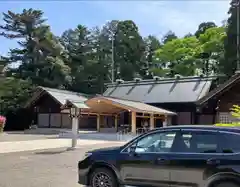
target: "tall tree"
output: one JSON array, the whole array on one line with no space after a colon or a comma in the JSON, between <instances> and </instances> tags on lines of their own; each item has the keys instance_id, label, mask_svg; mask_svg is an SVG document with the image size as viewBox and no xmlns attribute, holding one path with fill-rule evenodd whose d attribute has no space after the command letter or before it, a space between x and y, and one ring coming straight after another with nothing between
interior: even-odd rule
<instances>
[{"instance_id":1,"label":"tall tree","mask_svg":"<svg viewBox=\"0 0 240 187\"><path fill-rule=\"evenodd\" d=\"M70 76L71 78L71 84L67 86L69 87L68 88L75 91L83 92L87 92L88 86L88 84L87 80L88 80L90 76L85 73L85 70L88 65L89 56L91 51L90 40L89 41L90 32L87 27L86 27L82 25L78 25L74 30L71 29L64 32L61 38L61 41L63 45L67 51L67 55L66 62L70 68L71 70Z\"/></svg>"},{"instance_id":2,"label":"tall tree","mask_svg":"<svg viewBox=\"0 0 240 187\"><path fill-rule=\"evenodd\" d=\"M171 31L169 31L163 36L162 41L165 45L166 43L178 38L174 32L170 30Z\"/></svg>"},{"instance_id":3,"label":"tall tree","mask_svg":"<svg viewBox=\"0 0 240 187\"><path fill-rule=\"evenodd\" d=\"M66 67L59 57L62 49L59 43L54 35L50 31L50 27L44 24L45 20L42 18L43 12L39 10L27 9L29 10L24 9L21 13L16 13L9 11L3 14L4 25L1 25L0 28L3 32L0 33L0 35L5 37L9 39L15 39L20 46L20 48L10 49L9 55L3 59L9 63L18 63L20 64L19 68L13 70L13 72L16 77L24 79L29 79L35 84L46 86L55 87L61 86L65 79L65 73ZM56 71L59 76L55 76Z\"/></svg>"},{"instance_id":4,"label":"tall tree","mask_svg":"<svg viewBox=\"0 0 240 187\"><path fill-rule=\"evenodd\" d=\"M202 23L198 26L198 30L195 32L195 36L198 38L201 34L204 34L206 30L210 28L218 26L213 22L204 22Z\"/></svg>"},{"instance_id":5,"label":"tall tree","mask_svg":"<svg viewBox=\"0 0 240 187\"><path fill-rule=\"evenodd\" d=\"M155 51L161 47L161 44L159 40L155 36L149 35L148 37L144 38L145 49L145 53L144 60L142 60L146 63L144 63L142 69L141 67L140 73L143 78L151 78L153 74L152 73L150 70L150 69L154 68L154 59Z\"/></svg>"},{"instance_id":6,"label":"tall tree","mask_svg":"<svg viewBox=\"0 0 240 187\"><path fill-rule=\"evenodd\" d=\"M224 40L226 36L226 28L222 27L214 27L207 29L204 33L199 35L199 41L201 45L199 49L200 53L201 51L198 61L198 68L200 68L204 74L208 75L211 74L217 74L221 73L220 62L223 60L224 56Z\"/></svg>"},{"instance_id":7,"label":"tall tree","mask_svg":"<svg viewBox=\"0 0 240 187\"><path fill-rule=\"evenodd\" d=\"M238 15L240 11L237 10L240 9L240 0L232 0L231 5L229 10L229 14L230 16L227 22L227 36L225 42L225 58L222 62L221 64L222 70L228 77L233 75L235 72L237 68L237 64L239 59L237 59L237 53L240 51L239 46L237 46L237 41L240 37L238 37L240 33L239 32L237 26L239 23L240 25L240 18L238 21Z\"/></svg>"},{"instance_id":8,"label":"tall tree","mask_svg":"<svg viewBox=\"0 0 240 187\"><path fill-rule=\"evenodd\" d=\"M4 114L5 114L9 111L15 111L20 108L21 108L25 105L27 100L31 97L32 92L34 88L34 86L27 80L16 79L12 77L9 77L1 80L0 89L0 112Z\"/></svg>"},{"instance_id":9,"label":"tall tree","mask_svg":"<svg viewBox=\"0 0 240 187\"><path fill-rule=\"evenodd\" d=\"M159 49L156 52L155 59L156 57L156 63L159 69L154 72L160 76L169 76L171 77L175 75L175 74L179 74L184 76L188 76L195 75L196 67L196 60L195 56L197 55L199 46L199 42L195 36L192 37L175 39L169 42L168 42Z\"/></svg>"},{"instance_id":10,"label":"tall tree","mask_svg":"<svg viewBox=\"0 0 240 187\"><path fill-rule=\"evenodd\" d=\"M116 36L114 44L115 54L115 62L117 67L119 67L119 76L125 80L132 80L134 77L139 76L139 71L143 65L142 57L143 57L145 49L143 40L138 31L138 28L134 22L130 20L125 20L127 21L120 21L117 25L117 29Z\"/></svg>"}]
</instances>

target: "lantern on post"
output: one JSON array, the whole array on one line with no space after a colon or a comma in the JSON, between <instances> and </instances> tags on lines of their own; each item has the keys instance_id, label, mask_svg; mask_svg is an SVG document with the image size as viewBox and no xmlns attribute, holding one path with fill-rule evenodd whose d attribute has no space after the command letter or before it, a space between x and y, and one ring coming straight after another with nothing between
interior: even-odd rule
<instances>
[{"instance_id":1,"label":"lantern on post","mask_svg":"<svg viewBox=\"0 0 240 187\"><path fill-rule=\"evenodd\" d=\"M73 106L70 108L70 116L73 118L78 117L79 113L79 109Z\"/></svg>"},{"instance_id":2,"label":"lantern on post","mask_svg":"<svg viewBox=\"0 0 240 187\"><path fill-rule=\"evenodd\" d=\"M70 109L70 114L72 121L72 149L74 149L75 148L77 144L78 128L78 123L79 109L74 106L73 105Z\"/></svg>"},{"instance_id":3,"label":"lantern on post","mask_svg":"<svg viewBox=\"0 0 240 187\"><path fill-rule=\"evenodd\" d=\"M71 117L72 123L72 144L71 149L75 149L75 148L77 144L78 134L78 130L79 118L81 115L81 110L84 109L88 109L89 107L83 102L76 101L70 100L66 100L66 104L61 107L62 110L68 110L69 116Z\"/></svg>"}]
</instances>

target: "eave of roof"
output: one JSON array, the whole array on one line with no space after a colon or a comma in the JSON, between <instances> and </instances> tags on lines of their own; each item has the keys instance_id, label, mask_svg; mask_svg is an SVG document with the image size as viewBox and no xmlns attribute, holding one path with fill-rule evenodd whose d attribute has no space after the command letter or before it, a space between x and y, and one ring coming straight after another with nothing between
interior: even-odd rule
<instances>
[{"instance_id":1,"label":"eave of roof","mask_svg":"<svg viewBox=\"0 0 240 187\"><path fill-rule=\"evenodd\" d=\"M203 104L213 97L223 92L233 85L235 82L240 80L240 74L237 74L233 75L230 79L226 81L222 84L221 84L217 87L211 91L206 95L200 99L196 102L197 105L201 105Z\"/></svg>"},{"instance_id":2,"label":"eave of roof","mask_svg":"<svg viewBox=\"0 0 240 187\"><path fill-rule=\"evenodd\" d=\"M66 100L66 103L61 107L62 111L64 109L69 108L73 106L76 108L81 109L89 109L89 108L85 103L85 102L70 100Z\"/></svg>"},{"instance_id":3,"label":"eave of roof","mask_svg":"<svg viewBox=\"0 0 240 187\"><path fill-rule=\"evenodd\" d=\"M116 98L112 97L101 96L97 96L97 97L92 98L86 101L85 103L87 104L94 100L98 102L99 101L103 100L108 101L110 101L110 105L117 105L117 107L120 107L126 110L129 110L141 113L145 113L165 115L177 115L174 112L157 107L151 105L136 101L129 100ZM91 106L90 109L91 111Z\"/></svg>"},{"instance_id":4,"label":"eave of roof","mask_svg":"<svg viewBox=\"0 0 240 187\"><path fill-rule=\"evenodd\" d=\"M36 90L32 97L32 98L29 99L25 106L25 108L27 108L37 101L42 95L46 93L48 94L61 105L63 105L65 104L67 100L73 100L76 102L83 102L87 100L88 99L87 94L85 94L74 92L68 91L66 90L56 89L44 87L39 86Z\"/></svg>"}]
</instances>

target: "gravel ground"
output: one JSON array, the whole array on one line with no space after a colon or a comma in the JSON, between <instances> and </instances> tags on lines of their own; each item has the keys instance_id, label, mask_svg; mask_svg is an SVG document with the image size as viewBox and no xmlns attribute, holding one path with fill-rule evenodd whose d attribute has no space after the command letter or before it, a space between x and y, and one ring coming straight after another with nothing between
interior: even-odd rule
<instances>
[{"instance_id":1,"label":"gravel ground","mask_svg":"<svg viewBox=\"0 0 240 187\"><path fill-rule=\"evenodd\" d=\"M83 156L86 151L103 147L110 147L116 145L113 143L108 143L103 145L98 145L84 146L77 149L73 151L66 151L66 148L53 149L49 150L41 150L35 151L14 153L0 154L0 187L82 187L77 182L77 163Z\"/></svg>"}]
</instances>

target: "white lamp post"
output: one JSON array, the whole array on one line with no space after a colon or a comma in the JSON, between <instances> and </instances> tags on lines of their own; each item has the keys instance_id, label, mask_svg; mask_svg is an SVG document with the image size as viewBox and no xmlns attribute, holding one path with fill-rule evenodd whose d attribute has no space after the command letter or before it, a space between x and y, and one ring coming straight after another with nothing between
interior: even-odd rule
<instances>
[{"instance_id":1,"label":"white lamp post","mask_svg":"<svg viewBox=\"0 0 240 187\"><path fill-rule=\"evenodd\" d=\"M61 107L62 110L64 110L68 109L69 114L72 120L72 145L70 149L75 149L76 145L77 145L78 133L78 119L80 116L82 108L83 109L89 109L89 107L83 102L75 101L71 100L67 100L64 106Z\"/></svg>"},{"instance_id":2,"label":"white lamp post","mask_svg":"<svg viewBox=\"0 0 240 187\"><path fill-rule=\"evenodd\" d=\"M70 109L70 113L72 120L72 147L70 148L74 149L75 148L77 144L78 128L78 123L79 109L73 106Z\"/></svg>"}]
</instances>

